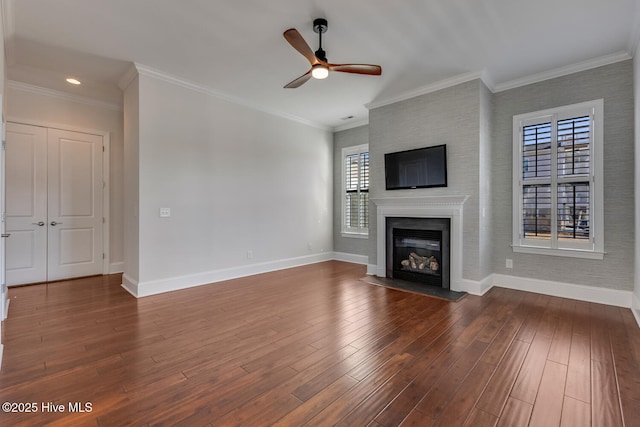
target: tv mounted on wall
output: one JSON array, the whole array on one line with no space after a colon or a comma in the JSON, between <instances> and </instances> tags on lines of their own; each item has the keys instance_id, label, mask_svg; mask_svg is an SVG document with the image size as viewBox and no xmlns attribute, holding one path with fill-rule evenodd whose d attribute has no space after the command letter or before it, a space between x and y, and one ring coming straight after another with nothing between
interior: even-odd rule
<instances>
[{"instance_id":1,"label":"tv mounted on wall","mask_svg":"<svg viewBox=\"0 0 640 427\"><path fill-rule=\"evenodd\" d=\"M447 181L446 144L441 145L385 154L385 174L386 190L406 189L436 187L447 187Z\"/></svg>"}]
</instances>

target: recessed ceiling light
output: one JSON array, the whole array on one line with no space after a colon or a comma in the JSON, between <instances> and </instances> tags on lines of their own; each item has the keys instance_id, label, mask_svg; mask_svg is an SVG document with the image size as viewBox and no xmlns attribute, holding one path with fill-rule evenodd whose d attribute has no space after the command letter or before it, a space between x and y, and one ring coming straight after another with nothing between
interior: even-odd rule
<instances>
[{"instance_id":1,"label":"recessed ceiling light","mask_svg":"<svg viewBox=\"0 0 640 427\"><path fill-rule=\"evenodd\" d=\"M66 81L71 84L78 85L82 84L81 83L80 81L74 78L67 78Z\"/></svg>"},{"instance_id":2,"label":"recessed ceiling light","mask_svg":"<svg viewBox=\"0 0 640 427\"><path fill-rule=\"evenodd\" d=\"M349 115L349 116L342 117L341 120L349 120L354 118L354 116L353 115Z\"/></svg>"}]
</instances>

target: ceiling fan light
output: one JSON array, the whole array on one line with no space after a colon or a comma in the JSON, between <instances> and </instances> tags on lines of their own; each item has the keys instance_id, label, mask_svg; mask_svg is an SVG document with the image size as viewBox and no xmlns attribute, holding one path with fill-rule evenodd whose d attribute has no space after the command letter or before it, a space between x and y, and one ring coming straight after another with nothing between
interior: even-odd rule
<instances>
[{"instance_id":1,"label":"ceiling fan light","mask_svg":"<svg viewBox=\"0 0 640 427\"><path fill-rule=\"evenodd\" d=\"M314 78L319 79L324 79L328 76L329 72L329 69L325 66L321 64L317 64L312 67L312 69L311 73Z\"/></svg>"}]
</instances>

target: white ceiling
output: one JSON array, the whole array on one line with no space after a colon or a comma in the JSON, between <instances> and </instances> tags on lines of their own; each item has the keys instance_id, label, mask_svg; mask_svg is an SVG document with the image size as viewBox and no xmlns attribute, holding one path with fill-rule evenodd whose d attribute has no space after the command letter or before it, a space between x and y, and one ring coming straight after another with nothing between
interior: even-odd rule
<instances>
[{"instance_id":1,"label":"white ceiling","mask_svg":"<svg viewBox=\"0 0 640 427\"><path fill-rule=\"evenodd\" d=\"M122 95L117 83L134 63L260 109L323 127L342 128L368 120L367 105L380 105L419 94L451 83L481 77L493 91L539 79L631 57L640 36L640 0L234 0L3 0L8 79L112 103L121 103ZM382 65L382 77L333 73L324 81L312 80L297 89L283 89L284 85L307 71L309 62L286 42L281 34L288 28L296 27L314 51L317 47L317 36L312 29L312 20L320 16L328 19L329 27L322 44L331 63L369 63ZM71 74L85 83L74 88L63 81Z\"/></svg>"}]
</instances>

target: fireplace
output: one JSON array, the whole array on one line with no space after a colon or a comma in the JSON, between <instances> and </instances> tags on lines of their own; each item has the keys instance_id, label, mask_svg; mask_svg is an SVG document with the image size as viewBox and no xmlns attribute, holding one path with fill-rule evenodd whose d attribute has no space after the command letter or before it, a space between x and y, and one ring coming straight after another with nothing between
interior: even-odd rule
<instances>
[{"instance_id":1,"label":"fireplace","mask_svg":"<svg viewBox=\"0 0 640 427\"><path fill-rule=\"evenodd\" d=\"M421 218L399 217L386 217L386 236L387 248L386 277L410 281L432 286L449 289L450 285L450 218Z\"/></svg>"},{"instance_id":2,"label":"fireplace","mask_svg":"<svg viewBox=\"0 0 640 427\"><path fill-rule=\"evenodd\" d=\"M469 196L465 195L443 195L441 196L409 197L388 197L380 198L374 197L370 199L376 206L376 242L377 264L368 269L369 274L374 274L379 277L388 277L393 274L387 267L392 264L392 249L387 246L389 242L387 238L387 219L394 218L429 219L449 219L449 230L448 245L449 267L448 278L443 278L443 284L453 291L464 291L468 287L462 278L463 252L463 207ZM398 226L398 228L414 228L416 227Z\"/></svg>"}]
</instances>

